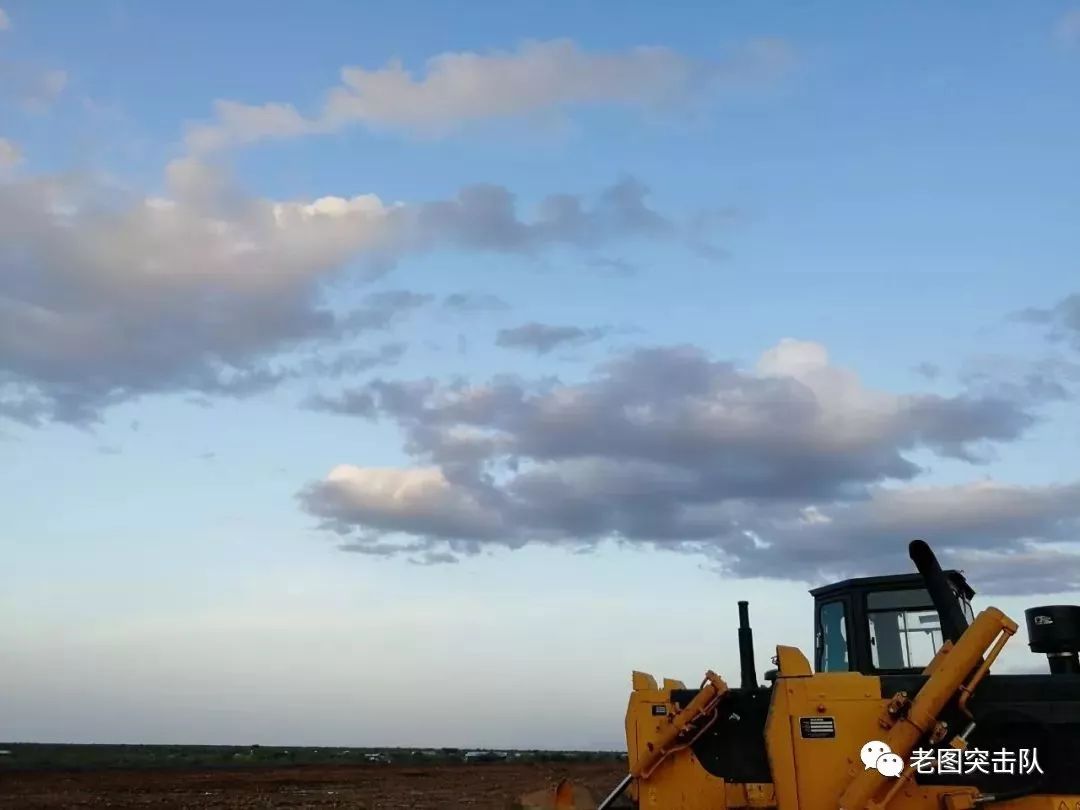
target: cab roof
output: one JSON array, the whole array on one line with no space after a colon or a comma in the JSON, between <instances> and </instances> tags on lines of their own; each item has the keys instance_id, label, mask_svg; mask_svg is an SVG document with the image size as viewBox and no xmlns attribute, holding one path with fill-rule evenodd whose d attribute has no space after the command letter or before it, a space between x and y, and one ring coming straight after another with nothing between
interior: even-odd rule
<instances>
[{"instance_id":1,"label":"cab roof","mask_svg":"<svg viewBox=\"0 0 1080 810\"><path fill-rule=\"evenodd\" d=\"M862 591L895 590L925 587L922 576L916 573L910 574L887 575L848 579L811 589L809 593L816 598L846 591ZM943 572L948 580L964 598L970 601L976 593L961 572L956 570L947 570Z\"/></svg>"}]
</instances>

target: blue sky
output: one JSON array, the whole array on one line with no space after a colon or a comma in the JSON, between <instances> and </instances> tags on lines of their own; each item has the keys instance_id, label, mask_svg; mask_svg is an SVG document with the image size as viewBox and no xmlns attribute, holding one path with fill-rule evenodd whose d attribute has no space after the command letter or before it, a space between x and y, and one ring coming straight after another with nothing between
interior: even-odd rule
<instances>
[{"instance_id":1,"label":"blue sky","mask_svg":"<svg viewBox=\"0 0 1080 810\"><path fill-rule=\"evenodd\" d=\"M706 668L734 673L734 600L751 596L759 645L809 644L809 585L837 576L905 569L904 543L919 533L1015 618L1043 590L1074 601L1080 588L1077 381L1080 377L1079 8L1073 4L958 3L936 6L701 4L437 3L281 5L7 2L0 17L0 504L6 517L0 603L16 620L0 631L12 685L0 699L8 738L53 741L618 746L630 668L693 680ZM461 700L396 725L384 696L427 688L430 678L461 681ZM1009 666L1033 665L1018 638ZM716 615L702 627L671 618Z\"/></svg>"}]
</instances>

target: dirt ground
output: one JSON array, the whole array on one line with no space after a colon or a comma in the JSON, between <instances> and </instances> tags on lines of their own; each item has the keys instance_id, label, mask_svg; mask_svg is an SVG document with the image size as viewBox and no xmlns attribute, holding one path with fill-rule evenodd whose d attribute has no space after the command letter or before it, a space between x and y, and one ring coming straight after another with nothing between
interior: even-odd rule
<instances>
[{"instance_id":1,"label":"dirt ground","mask_svg":"<svg viewBox=\"0 0 1080 810\"><path fill-rule=\"evenodd\" d=\"M421 767L385 765L337 766L308 766L236 770L160 771L21 772L0 774L0 808L148 808L351 808L355 810L442 810L446 808L470 808L474 810L506 810L518 794L543 788L564 776L588 787L597 800L606 794L623 776L621 763L518 764L486 763Z\"/></svg>"}]
</instances>

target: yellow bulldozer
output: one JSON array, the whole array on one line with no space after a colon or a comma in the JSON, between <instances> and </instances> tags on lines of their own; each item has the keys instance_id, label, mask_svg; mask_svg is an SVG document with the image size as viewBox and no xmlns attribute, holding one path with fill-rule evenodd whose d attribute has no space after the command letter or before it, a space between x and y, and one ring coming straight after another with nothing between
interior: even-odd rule
<instances>
[{"instance_id":1,"label":"yellow bulldozer","mask_svg":"<svg viewBox=\"0 0 1080 810\"><path fill-rule=\"evenodd\" d=\"M633 807L643 810L725 810L737 808L774 808L778 810L968 810L986 805L1002 810L1080 810L1080 606L1059 605L1030 608L1025 613L1031 651L1048 656L1048 672L1041 674L990 674L990 668L1019 625L993 606L974 615L970 604L975 592L958 570L943 571L928 544L916 539L908 549L918 573L852 579L815 589L814 667L800 649L780 645L762 685L758 681L748 603L739 601L740 685L734 688L710 670L697 689L635 671L626 717L628 773L606 798L594 805L569 783L522 802L522 807L576 810Z\"/></svg>"}]
</instances>

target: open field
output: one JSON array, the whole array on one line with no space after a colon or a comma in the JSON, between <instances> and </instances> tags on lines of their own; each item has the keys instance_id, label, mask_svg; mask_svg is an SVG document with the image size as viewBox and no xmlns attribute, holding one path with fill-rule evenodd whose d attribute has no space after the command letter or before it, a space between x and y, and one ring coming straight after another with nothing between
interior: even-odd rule
<instances>
[{"instance_id":1,"label":"open field","mask_svg":"<svg viewBox=\"0 0 1080 810\"><path fill-rule=\"evenodd\" d=\"M564 776L586 785L596 796L603 795L624 773L625 764L611 755L570 757L554 762L551 755L532 755L505 762L455 762L452 755L429 762L353 762L342 764L325 761L343 749L296 749L308 752L306 764L238 764L226 754L249 749L134 746L118 760L116 747L79 746L68 749L66 766L51 766L41 759L30 767L17 767L9 760L0 766L0 808L237 808L355 808L359 810L431 810L460 807L481 810L507 810L520 793L541 788ZM170 767L151 764L154 759L173 753ZM216 765L205 760L220 757ZM267 749L278 753L286 749Z\"/></svg>"}]
</instances>

